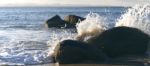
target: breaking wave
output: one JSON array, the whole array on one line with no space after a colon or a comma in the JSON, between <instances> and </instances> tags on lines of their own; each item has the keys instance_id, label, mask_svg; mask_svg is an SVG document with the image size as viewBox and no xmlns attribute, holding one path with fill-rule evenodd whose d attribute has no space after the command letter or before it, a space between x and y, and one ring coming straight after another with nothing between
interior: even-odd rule
<instances>
[{"instance_id":1,"label":"breaking wave","mask_svg":"<svg viewBox=\"0 0 150 66\"><path fill-rule=\"evenodd\" d=\"M91 13L93 12L90 13L87 15L85 20L79 22L76 26L77 31L78 35L79 36L86 37L84 38L88 37L86 38L93 36L95 36L99 34L105 30L109 28L107 27L109 27L107 21L106 23L105 18L101 17L99 14L95 13Z\"/></svg>"},{"instance_id":2,"label":"breaking wave","mask_svg":"<svg viewBox=\"0 0 150 66\"><path fill-rule=\"evenodd\" d=\"M128 10L127 12L120 17L120 20L119 18L117 23L116 21L116 27L119 26L125 26L137 28L141 30L150 35L150 4L146 4L144 5L137 5L129 9Z\"/></svg>"}]
</instances>

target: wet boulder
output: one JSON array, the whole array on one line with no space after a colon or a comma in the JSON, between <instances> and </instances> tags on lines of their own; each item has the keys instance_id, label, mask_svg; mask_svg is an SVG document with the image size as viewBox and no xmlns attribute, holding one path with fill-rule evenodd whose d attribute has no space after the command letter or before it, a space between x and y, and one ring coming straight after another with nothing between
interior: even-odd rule
<instances>
[{"instance_id":1,"label":"wet boulder","mask_svg":"<svg viewBox=\"0 0 150 66\"><path fill-rule=\"evenodd\" d=\"M65 26L65 22L59 17L61 16L56 15L46 21L45 26L49 28L53 27L60 28Z\"/></svg>"},{"instance_id":2,"label":"wet boulder","mask_svg":"<svg viewBox=\"0 0 150 66\"><path fill-rule=\"evenodd\" d=\"M96 48L82 42L77 41L73 40L65 40L61 42L56 46L54 53L54 55L56 62L60 62L58 63L63 64L78 63L81 63L85 61L104 61L106 58L106 56L103 52Z\"/></svg>"},{"instance_id":3,"label":"wet boulder","mask_svg":"<svg viewBox=\"0 0 150 66\"><path fill-rule=\"evenodd\" d=\"M75 27L76 23L78 23L80 21L84 20L85 18L79 16L73 15L68 15L64 17L64 21L67 23L68 27Z\"/></svg>"},{"instance_id":4,"label":"wet boulder","mask_svg":"<svg viewBox=\"0 0 150 66\"><path fill-rule=\"evenodd\" d=\"M98 36L94 38L90 39L88 43L89 43L103 50L103 51L107 56L112 57L116 57L128 55L144 55L147 49L148 43L150 40L150 36L146 34L140 30L135 28L127 27L114 27L114 28L107 30L103 32Z\"/></svg>"}]
</instances>

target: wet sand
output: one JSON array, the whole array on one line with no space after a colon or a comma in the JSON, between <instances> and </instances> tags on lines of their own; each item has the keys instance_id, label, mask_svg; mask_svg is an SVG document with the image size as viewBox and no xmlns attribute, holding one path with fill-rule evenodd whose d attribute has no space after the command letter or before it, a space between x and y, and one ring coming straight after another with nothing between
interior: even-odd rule
<instances>
[{"instance_id":1,"label":"wet sand","mask_svg":"<svg viewBox=\"0 0 150 66\"><path fill-rule=\"evenodd\" d=\"M47 64L35 65L25 65L28 66L59 66L59 64L57 63L49 63L51 64Z\"/></svg>"},{"instance_id":2,"label":"wet sand","mask_svg":"<svg viewBox=\"0 0 150 66\"><path fill-rule=\"evenodd\" d=\"M29 66L150 66L150 63L148 62L144 62L130 61L111 61L109 62L94 62L90 63L92 62L88 63L90 62L85 63L71 64L66 64L52 63L48 64L34 65L26 65Z\"/></svg>"},{"instance_id":3,"label":"wet sand","mask_svg":"<svg viewBox=\"0 0 150 66\"><path fill-rule=\"evenodd\" d=\"M48 64L34 65L26 65L29 66L150 66L150 58L146 57L136 56L138 57L134 56L135 57L131 56L133 57L126 56L128 57L122 57L111 60L104 62L87 62L76 64L66 64L52 63Z\"/></svg>"},{"instance_id":4,"label":"wet sand","mask_svg":"<svg viewBox=\"0 0 150 66\"><path fill-rule=\"evenodd\" d=\"M114 63L109 63L108 64L104 63L96 64L92 63L94 64L90 63L89 65L89 63L75 64L64 64L52 63L54 64L50 63L52 64L48 64L36 65L26 65L29 66L149 66L150 64L146 64L138 63L116 63L118 64Z\"/></svg>"}]
</instances>

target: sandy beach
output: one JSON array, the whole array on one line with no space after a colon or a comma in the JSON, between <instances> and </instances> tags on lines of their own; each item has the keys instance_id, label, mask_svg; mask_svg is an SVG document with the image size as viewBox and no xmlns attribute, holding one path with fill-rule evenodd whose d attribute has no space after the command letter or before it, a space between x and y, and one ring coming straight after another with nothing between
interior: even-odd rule
<instances>
[{"instance_id":1,"label":"sandy beach","mask_svg":"<svg viewBox=\"0 0 150 66\"><path fill-rule=\"evenodd\" d=\"M52 63L54 64L49 64L35 65L27 65L30 66L149 66L150 64L138 63L111 63L105 64L107 63L101 63L97 64L93 63L94 64L90 63L91 64L87 63L75 64L64 64Z\"/></svg>"},{"instance_id":2,"label":"sandy beach","mask_svg":"<svg viewBox=\"0 0 150 66\"><path fill-rule=\"evenodd\" d=\"M150 61L149 63L150 59L148 57L138 56L124 56L126 57L121 57L111 60L103 62L84 62L76 64L66 64L52 63L48 64L34 65L27 65L30 66L150 66Z\"/></svg>"}]
</instances>

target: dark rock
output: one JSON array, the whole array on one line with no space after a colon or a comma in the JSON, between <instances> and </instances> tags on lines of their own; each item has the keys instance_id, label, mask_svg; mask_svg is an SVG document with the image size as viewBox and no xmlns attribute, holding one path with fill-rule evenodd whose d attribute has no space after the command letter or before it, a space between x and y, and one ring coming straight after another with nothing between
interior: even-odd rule
<instances>
[{"instance_id":1,"label":"dark rock","mask_svg":"<svg viewBox=\"0 0 150 66\"><path fill-rule=\"evenodd\" d=\"M65 26L65 22L59 17L61 16L56 15L55 16L48 20L47 20L45 25L47 25L45 26L49 28L53 27L60 28Z\"/></svg>"},{"instance_id":2,"label":"dark rock","mask_svg":"<svg viewBox=\"0 0 150 66\"><path fill-rule=\"evenodd\" d=\"M80 19L81 21L85 19L85 18L79 16L73 15L69 15L64 17L64 21L68 24L68 27L75 27L76 23L78 23Z\"/></svg>"},{"instance_id":3,"label":"dark rock","mask_svg":"<svg viewBox=\"0 0 150 66\"><path fill-rule=\"evenodd\" d=\"M97 37L93 38L89 40L89 43L97 47L102 49L105 54L110 57L117 57L127 55L144 55L147 49L148 42L150 41L150 36L144 33L138 29L129 27L116 27L111 29L110 29L103 32Z\"/></svg>"},{"instance_id":4,"label":"dark rock","mask_svg":"<svg viewBox=\"0 0 150 66\"><path fill-rule=\"evenodd\" d=\"M73 40L65 40L61 42L59 42L61 43L56 46L54 54L55 60L61 64L66 64L75 63L79 63L90 60L91 61L104 61L106 58L105 54L101 51L98 49L82 42L77 41Z\"/></svg>"}]
</instances>

